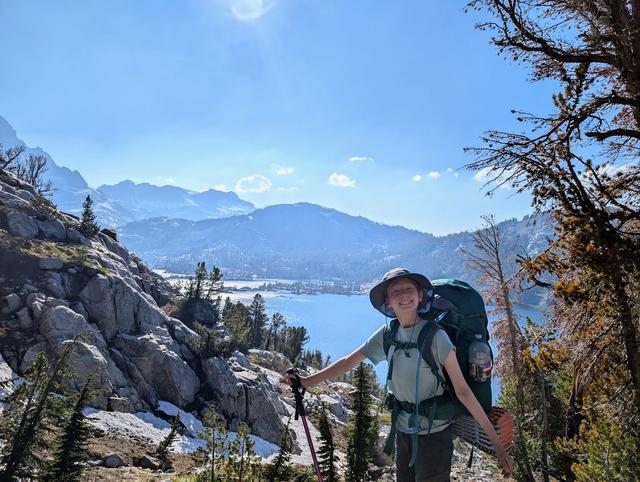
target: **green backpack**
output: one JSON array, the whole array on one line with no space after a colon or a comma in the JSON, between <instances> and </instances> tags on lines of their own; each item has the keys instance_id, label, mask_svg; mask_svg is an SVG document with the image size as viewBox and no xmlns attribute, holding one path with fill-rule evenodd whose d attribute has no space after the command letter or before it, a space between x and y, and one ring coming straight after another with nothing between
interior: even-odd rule
<instances>
[{"instance_id":1,"label":"green backpack","mask_svg":"<svg viewBox=\"0 0 640 482\"><path fill-rule=\"evenodd\" d=\"M419 334L417 343L402 343L394 341L400 324L396 318L385 328L383 339L384 352L387 357L392 345L396 347L389 364L387 383L392 377L394 352L403 349L418 348L422 358L427 364L444 390L442 395L412 402L396 400L393 394L388 394L384 404L392 411L392 425L384 451L390 455L393 451L396 428L395 424L397 416L401 410L428 418L429 422L428 429L430 431L433 420L450 420L469 412L456 396L447 374L443 378L432 355L431 346L434 337L439 329L444 329L455 347L459 365L467 383L485 412L489 412L492 405L491 380L477 382L471 376L469 368L469 348L472 342L477 340L489 344L488 321L483 299L480 294L465 282L454 279L440 279L431 282L434 289L434 297L430 310L420 316L428 321ZM410 465L413 465L417 443L413 442L414 451ZM417 438L417 432L412 434Z\"/></svg>"}]
</instances>

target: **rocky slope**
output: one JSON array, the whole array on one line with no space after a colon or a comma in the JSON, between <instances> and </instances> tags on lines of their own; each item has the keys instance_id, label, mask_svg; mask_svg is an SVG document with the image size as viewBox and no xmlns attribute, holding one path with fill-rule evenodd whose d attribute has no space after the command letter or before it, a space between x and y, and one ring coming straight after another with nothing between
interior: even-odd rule
<instances>
[{"instance_id":1,"label":"rocky slope","mask_svg":"<svg viewBox=\"0 0 640 482\"><path fill-rule=\"evenodd\" d=\"M213 402L233 430L240 421L245 421L256 435L275 443L283 426L281 417L285 412L269 381L249 371L233 371L228 361L213 359L204 361L204 372L198 370L186 341L196 334L180 321L167 315L159 306L165 302L169 286L149 271L143 263L109 235L102 232L90 240L78 232L75 219L38 204L35 189L0 170L0 322L3 328L0 341L0 352L12 370L21 375L39 352L44 351L50 357L56 357L70 343L75 342L71 357L71 367L75 374L74 385L79 386L95 371L94 386L100 389L92 404L95 408L132 412L155 410L160 399L190 410Z\"/></svg>"}]
</instances>

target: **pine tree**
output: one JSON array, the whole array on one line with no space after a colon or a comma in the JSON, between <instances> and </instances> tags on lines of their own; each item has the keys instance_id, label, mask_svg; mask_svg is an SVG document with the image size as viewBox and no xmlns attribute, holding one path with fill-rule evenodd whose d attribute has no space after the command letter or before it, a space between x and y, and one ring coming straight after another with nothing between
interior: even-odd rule
<instances>
[{"instance_id":1,"label":"pine tree","mask_svg":"<svg viewBox=\"0 0 640 482\"><path fill-rule=\"evenodd\" d=\"M268 319L265 309L265 304L264 299L258 292L254 297L250 306L249 307L249 315L251 330L251 347L261 347L265 326Z\"/></svg>"},{"instance_id":2,"label":"pine tree","mask_svg":"<svg viewBox=\"0 0 640 482\"><path fill-rule=\"evenodd\" d=\"M284 429L280 435L279 445L280 447L276 459L269 465L264 474L264 480L271 482L276 482L290 480L293 471L290 465L291 461L291 452L292 446L291 435L289 431L291 416L290 416Z\"/></svg>"},{"instance_id":3,"label":"pine tree","mask_svg":"<svg viewBox=\"0 0 640 482\"><path fill-rule=\"evenodd\" d=\"M523 337L513 305L513 291L516 280L514 274L507 271L507 260L515 258L514 247L505 245L500 227L493 216L482 216L484 226L473 234L475 253L461 249L467 258L469 267L480 275L479 281L486 303L493 303L493 314L495 318L492 323L493 329L492 337L497 340L498 354L495 360L495 372L504 381L513 379L513 387L516 391L515 406L508 408L514 408L517 432L515 464L526 480L534 480L527 444L523 438L522 426L525 418L524 405L523 355L524 344ZM545 474L545 482L549 481ZM542 464L547 466L546 461Z\"/></svg>"},{"instance_id":4,"label":"pine tree","mask_svg":"<svg viewBox=\"0 0 640 482\"><path fill-rule=\"evenodd\" d=\"M218 311L221 303L221 298L220 294L223 292L224 288L223 275L219 267L215 266L210 271L208 280L207 285L207 289L205 295L205 300L209 302L214 304Z\"/></svg>"},{"instance_id":5,"label":"pine tree","mask_svg":"<svg viewBox=\"0 0 640 482\"><path fill-rule=\"evenodd\" d=\"M287 326L282 329L276 338L276 348L290 360L298 360L302 355L303 346L309 341L308 333L305 327L295 327Z\"/></svg>"},{"instance_id":6,"label":"pine tree","mask_svg":"<svg viewBox=\"0 0 640 482\"><path fill-rule=\"evenodd\" d=\"M171 461L169 455L169 451L172 444L178 436L178 430L180 422L180 418L176 414L173 418L170 430L166 437L160 442L154 454L161 464L161 469L166 471L172 467Z\"/></svg>"},{"instance_id":7,"label":"pine tree","mask_svg":"<svg viewBox=\"0 0 640 482\"><path fill-rule=\"evenodd\" d=\"M318 451L318 455L324 482L338 482L338 476L336 466L337 458L335 454L335 447L326 407L323 401L321 406L320 417L318 428L320 435L321 443Z\"/></svg>"},{"instance_id":8,"label":"pine tree","mask_svg":"<svg viewBox=\"0 0 640 482\"><path fill-rule=\"evenodd\" d=\"M239 482L256 480L260 479L260 467L253 449L255 442L249 437L249 428L243 421L239 426L238 431L235 438L230 445L229 466L231 473Z\"/></svg>"},{"instance_id":9,"label":"pine tree","mask_svg":"<svg viewBox=\"0 0 640 482\"><path fill-rule=\"evenodd\" d=\"M203 419L203 429L198 433L199 437L205 441L206 445L197 449L192 456L198 465L204 466L206 470L201 475L201 480L208 482L217 482L222 480L222 476L224 472L224 462L223 455L229 450L228 433L224 426L219 419L214 409L210 408Z\"/></svg>"},{"instance_id":10,"label":"pine tree","mask_svg":"<svg viewBox=\"0 0 640 482\"><path fill-rule=\"evenodd\" d=\"M77 482L82 480L83 464L89 457L87 443L92 434L92 429L82 411L90 401L93 394L90 387L93 377L89 376L81 392L75 398L75 403L68 419L55 445L54 456L44 480L53 481Z\"/></svg>"},{"instance_id":11,"label":"pine tree","mask_svg":"<svg viewBox=\"0 0 640 482\"><path fill-rule=\"evenodd\" d=\"M273 349L277 351L281 349L276 342L278 337L279 331L284 328L287 324L285 317L277 312L272 315L270 326L268 331L267 338L265 344L265 349L269 350L272 345Z\"/></svg>"},{"instance_id":12,"label":"pine tree","mask_svg":"<svg viewBox=\"0 0 640 482\"><path fill-rule=\"evenodd\" d=\"M204 261L200 261L202 262L198 262L197 267L195 273L193 294L193 298L197 300L202 299L205 289L205 285L207 277L207 271L206 266Z\"/></svg>"},{"instance_id":13,"label":"pine tree","mask_svg":"<svg viewBox=\"0 0 640 482\"><path fill-rule=\"evenodd\" d=\"M32 475L42 464L35 451L46 446L44 436L47 431L55 431L55 422L60 419L65 409L65 398L51 395L53 393L61 394L66 392L62 382L65 377L69 353L74 344L70 343L64 350L61 356L51 368L44 353L38 353L31 367L25 372L24 377L29 382L19 385L6 400L7 405L0 419L0 443L3 447L3 453L0 459L0 481L9 481L19 477Z\"/></svg>"},{"instance_id":14,"label":"pine tree","mask_svg":"<svg viewBox=\"0 0 640 482\"><path fill-rule=\"evenodd\" d=\"M84 236L89 237L95 236L99 231L100 229L96 222L96 218L93 209L93 202L90 196L88 194L83 204L83 209L81 221L79 226L79 230Z\"/></svg>"},{"instance_id":15,"label":"pine tree","mask_svg":"<svg viewBox=\"0 0 640 482\"><path fill-rule=\"evenodd\" d=\"M233 346L242 351L247 349L250 344L252 334L248 308L240 302L231 303L223 309L223 321L228 331L231 338L231 342Z\"/></svg>"},{"instance_id":16,"label":"pine tree","mask_svg":"<svg viewBox=\"0 0 640 482\"><path fill-rule=\"evenodd\" d=\"M202 360L217 356L227 357L233 352L233 345L220 336L219 332L200 323L195 322L192 327L196 334L187 339L187 344L190 350Z\"/></svg>"},{"instance_id":17,"label":"pine tree","mask_svg":"<svg viewBox=\"0 0 640 482\"><path fill-rule=\"evenodd\" d=\"M360 363L353 373L355 384L352 400L353 413L349 421L348 426L347 467L346 478L347 482L360 482L366 480L366 476L373 457L377 435L377 421L372 408L373 381L364 364Z\"/></svg>"}]
</instances>

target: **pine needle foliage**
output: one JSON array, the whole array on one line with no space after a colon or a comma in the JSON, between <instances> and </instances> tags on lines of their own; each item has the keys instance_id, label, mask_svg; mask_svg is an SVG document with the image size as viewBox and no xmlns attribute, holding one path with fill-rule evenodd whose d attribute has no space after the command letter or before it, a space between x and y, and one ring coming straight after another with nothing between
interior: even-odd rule
<instances>
[{"instance_id":1,"label":"pine needle foliage","mask_svg":"<svg viewBox=\"0 0 640 482\"><path fill-rule=\"evenodd\" d=\"M154 455L160 461L161 469L165 471L173 467L169 456L170 448L173 443L179 434L178 432L180 424L180 417L177 415L173 417L170 430L166 437L159 443Z\"/></svg>"},{"instance_id":2,"label":"pine needle foliage","mask_svg":"<svg viewBox=\"0 0 640 482\"><path fill-rule=\"evenodd\" d=\"M214 409L210 408L203 419L203 429L198 433L199 437L205 441L205 447L201 447L196 450L193 455L194 461L199 465L205 467L205 471L200 474L200 482L217 482L222 481L225 473L225 462L224 455L228 455L229 447L228 433L224 425L220 420Z\"/></svg>"},{"instance_id":3,"label":"pine needle foliage","mask_svg":"<svg viewBox=\"0 0 640 482\"><path fill-rule=\"evenodd\" d=\"M44 353L40 352L24 375L26 382L18 386L6 400L6 406L0 419L0 443L3 447L3 452L0 458L0 481L8 481L23 477L30 477L45 465L38 452L46 448L48 442L46 436L54 432L64 415L66 401L61 395L66 391L63 384L66 374L68 358L74 343L70 343L64 350L60 358L50 365Z\"/></svg>"},{"instance_id":4,"label":"pine needle foliage","mask_svg":"<svg viewBox=\"0 0 640 482\"><path fill-rule=\"evenodd\" d=\"M321 443L318 452L319 461L324 482L337 482L338 478L337 467L336 468L337 458L335 452L335 446L333 436L325 403L321 404L320 417L318 427L320 434Z\"/></svg>"},{"instance_id":5,"label":"pine needle foliage","mask_svg":"<svg viewBox=\"0 0 640 482\"><path fill-rule=\"evenodd\" d=\"M366 480L368 470L372 462L377 438L377 430L378 426L372 399L374 383L364 363L360 363L354 371L354 388L351 398L353 413L349 421L348 427L347 465L346 478L347 482L360 482Z\"/></svg>"},{"instance_id":6,"label":"pine needle foliage","mask_svg":"<svg viewBox=\"0 0 640 482\"><path fill-rule=\"evenodd\" d=\"M263 297L258 292L254 297L248 309L249 313L249 317L251 334L251 346L259 348L263 346L263 340L265 333L265 329L268 319L265 309L265 302Z\"/></svg>"},{"instance_id":7,"label":"pine needle foliage","mask_svg":"<svg viewBox=\"0 0 640 482\"><path fill-rule=\"evenodd\" d=\"M227 468L227 476L234 480L241 482L246 481L261 480L261 468L258 459L253 449L255 442L249 435L249 428L243 421L239 425L235 439L230 444L229 456Z\"/></svg>"},{"instance_id":8,"label":"pine needle foliage","mask_svg":"<svg viewBox=\"0 0 640 482\"><path fill-rule=\"evenodd\" d=\"M277 482L289 480L291 479L293 472L291 465L292 444L291 435L289 431L291 416L290 416L284 429L280 435L278 456L275 459L267 468L264 473L264 480L271 482Z\"/></svg>"},{"instance_id":9,"label":"pine needle foliage","mask_svg":"<svg viewBox=\"0 0 640 482\"><path fill-rule=\"evenodd\" d=\"M56 442L53 458L43 480L50 481L78 482L82 480L82 475L84 468L83 464L89 457L87 445L93 431L82 411L88 406L93 394L90 386L93 377L89 376L80 393L70 400L76 400L61 433Z\"/></svg>"},{"instance_id":10,"label":"pine needle foliage","mask_svg":"<svg viewBox=\"0 0 640 482\"><path fill-rule=\"evenodd\" d=\"M96 222L96 218L95 214L93 210L93 201L88 194L83 204L83 210L79 227L79 231L86 237L93 237L99 232L100 228Z\"/></svg>"}]
</instances>

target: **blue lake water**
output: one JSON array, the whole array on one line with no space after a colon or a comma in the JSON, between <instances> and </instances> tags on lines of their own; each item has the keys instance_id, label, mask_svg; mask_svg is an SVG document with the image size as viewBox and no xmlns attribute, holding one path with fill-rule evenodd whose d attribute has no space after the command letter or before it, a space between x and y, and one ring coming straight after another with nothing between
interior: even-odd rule
<instances>
[{"instance_id":1,"label":"blue lake water","mask_svg":"<svg viewBox=\"0 0 640 482\"><path fill-rule=\"evenodd\" d=\"M270 316L277 311L284 315L289 325L306 326L311 341L306 345L305 349L319 349L325 357L329 355L334 361L358 348L374 331L385 323L385 317L372 308L367 295L337 295L331 294L301 295L272 293L263 293L267 311ZM539 323L543 317L541 312L529 309L520 308L516 311L523 321L527 315ZM375 367L380 382L386 377L387 363L383 361ZM246 292L239 296L233 297L249 303L255 292ZM493 385L494 401L499 391L499 380L494 378Z\"/></svg>"}]
</instances>

